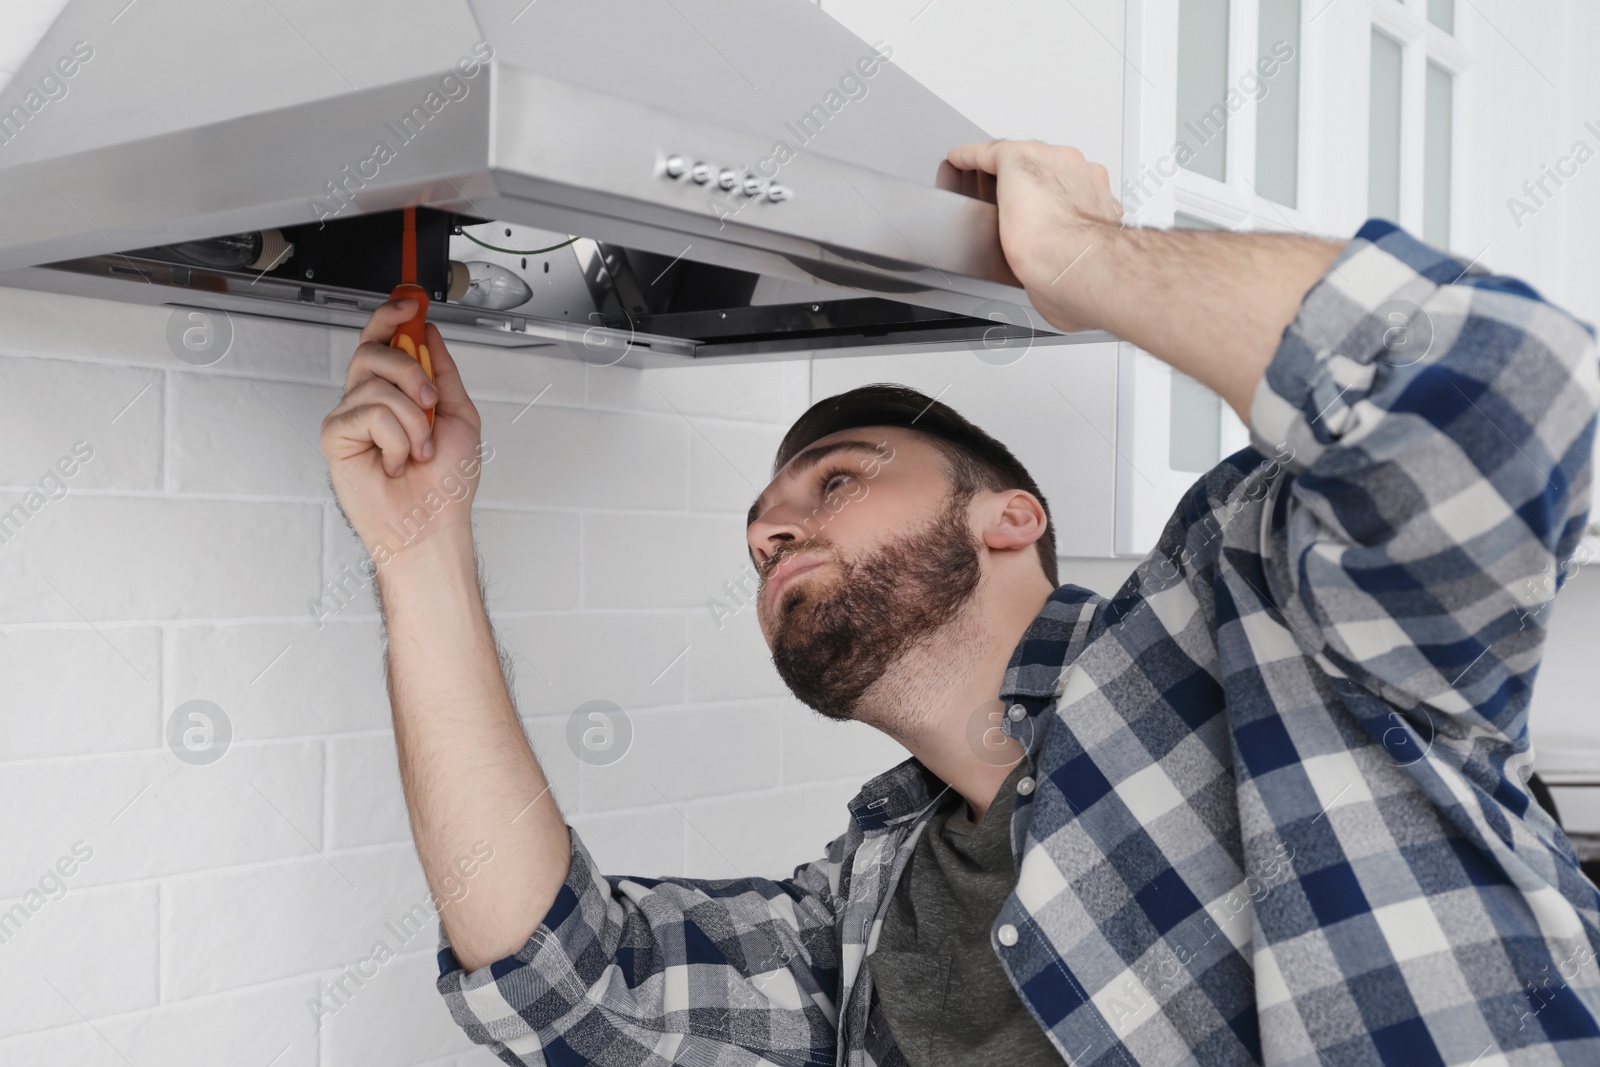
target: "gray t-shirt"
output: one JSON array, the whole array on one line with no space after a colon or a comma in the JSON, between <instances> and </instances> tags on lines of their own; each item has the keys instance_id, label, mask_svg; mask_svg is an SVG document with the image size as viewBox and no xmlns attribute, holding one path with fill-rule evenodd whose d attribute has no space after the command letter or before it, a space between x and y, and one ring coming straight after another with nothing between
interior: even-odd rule
<instances>
[{"instance_id":1,"label":"gray t-shirt","mask_svg":"<svg viewBox=\"0 0 1600 1067\"><path fill-rule=\"evenodd\" d=\"M1060 1066L1064 1061L1016 993L990 945L990 928L1018 879L1009 835L1018 779L1031 773L1031 760L1025 759L1011 770L980 822L974 823L964 800L928 821L889 903L876 948L866 960L880 1008L901 1051L913 1067L1009 1067Z\"/></svg>"}]
</instances>

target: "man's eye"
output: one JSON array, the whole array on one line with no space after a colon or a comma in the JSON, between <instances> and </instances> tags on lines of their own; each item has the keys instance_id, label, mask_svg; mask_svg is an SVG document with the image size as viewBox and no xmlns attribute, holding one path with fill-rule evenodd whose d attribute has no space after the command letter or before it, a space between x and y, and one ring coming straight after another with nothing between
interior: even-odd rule
<instances>
[{"instance_id":1,"label":"man's eye","mask_svg":"<svg viewBox=\"0 0 1600 1067\"><path fill-rule=\"evenodd\" d=\"M831 471L823 476L822 487L823 496L827 497L852 480L852 476L848 471Z\"/></svg>"}]
</instances>

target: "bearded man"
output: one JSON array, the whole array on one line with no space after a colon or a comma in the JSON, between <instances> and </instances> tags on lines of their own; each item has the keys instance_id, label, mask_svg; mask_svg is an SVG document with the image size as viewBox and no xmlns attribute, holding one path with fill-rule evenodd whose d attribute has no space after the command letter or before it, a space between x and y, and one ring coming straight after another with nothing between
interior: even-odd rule
<instances>
[{"instance_id":1,"label":"bearded man","mask_svg":"<svg viewBox=\"0 0 1600 1067\"><path fill-rule=\"evenodd\" d=\"M1600 896L1552 819L1528 796L1528 707L1548 616L1535 579L1565 570L1586 523L1597 394L1594 335L1518 281L1490 274L1374 220L1346 243L1286 235L1124 229L1103 171L1070 148L997 141L952 150L952 164L995 184L1003 251L1035 308L1058 329L1107 329L1210 387L1250 424L1252 444L1207 473L1183 499L1155 548L1113 598L1058 583L1049 509L1035 482L1004 446L946 406L900 386L871 386L819 402L791 428L749 517L747 546L762 579L757 616L780 674L799 698L826 716L869 723L902 743L912 757L864 785L825 856L778 880L604 876L555 805L512 706L478 588L468 509L449 509L379 571L396 739L418 853L436 893L483 840L495 854L442 917L439 988L465 1032L509 1064L1031 1065L1036 1064L1600 1064ZM479 444L479 419L435 329L435 385L384 341L413 311L404 301L374 313L321 439L347 519L369 540ZM1399 358L1394 333L1427 325L1432 346Z\"/></svg>"}]
</instances>

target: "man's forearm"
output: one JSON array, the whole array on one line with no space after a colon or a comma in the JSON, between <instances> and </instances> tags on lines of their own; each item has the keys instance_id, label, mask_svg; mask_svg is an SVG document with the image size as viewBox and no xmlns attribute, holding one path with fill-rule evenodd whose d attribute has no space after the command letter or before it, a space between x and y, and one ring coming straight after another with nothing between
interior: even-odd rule
<instances>
[{"instance_id":1,"label":"man's forearm","mask_svg":"<svg viewBox=\"0 0 1600 1067\"><path fill-rule=\"evenodd\" d=\"M463 967L472 970L519 950L548 910L567 873L570 844L565 824L515 713L480 596L470 530L447 530L404 549L379 570L379 586L388 635L388 679L401 775L416 846L451 944ZM461 860L481 851L485 841L493 850L492 859L476 869L460 895L445 890L463 883Z\"/></svg>"},{"instance_id":2,"label":"man's forearm","mask_svg":"<svg viewBox=\"0 0 1600 1067\"><path fill-rule=\"evenodd\" d=\"M1083 257L1084 283L1091 287L1099 326L1151 353L1219 394L1247 422L1255 389L1309 288L1330 269L1344 243L1295 235L1184 230L1158 230L1099 225Z\"/></svg>"}]
</instances>

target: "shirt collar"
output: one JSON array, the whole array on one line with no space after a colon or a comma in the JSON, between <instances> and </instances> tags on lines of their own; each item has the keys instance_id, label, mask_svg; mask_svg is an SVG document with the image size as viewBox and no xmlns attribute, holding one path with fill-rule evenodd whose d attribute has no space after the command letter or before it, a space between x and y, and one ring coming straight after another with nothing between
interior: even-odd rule
<instances>
[{"instance_id":1,"label":"shirt collar","mask_svg":"<svg viewBox=\"0 0 1600 1067\"><path fill-rule=\"evenodd\" d=\"M1019 697L1053 697L1059 694L1059 687L1065 667L1075 660L1092 635L1098 610L1107 601L1087 588L1067 584L1056 589L1025 632L1012 656L999 693L1002 701L1012 701Z\"/></svg>"},{"instance_id":2,"label":"shirt collar","mask_svg":"<svg viewBox=\"0 0 1600 1067\"><path fill-rule=\"evenodd\" d=\"M1020 721L1005 715L1000 726L1004 732L1021 740L1028 755L1034 755L1049 719L1039 716L1058 697L1065 669L1087 645L1104 598L1087 589L1069 584L1056 588L1024 634L1012 655L998 695L1006 708L1020 704L1027 713ZM867 834L917 817L949 787L915 758L911 757L867 782L848 805L858 828Z\"/></svg>"}]
</instances>

